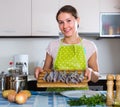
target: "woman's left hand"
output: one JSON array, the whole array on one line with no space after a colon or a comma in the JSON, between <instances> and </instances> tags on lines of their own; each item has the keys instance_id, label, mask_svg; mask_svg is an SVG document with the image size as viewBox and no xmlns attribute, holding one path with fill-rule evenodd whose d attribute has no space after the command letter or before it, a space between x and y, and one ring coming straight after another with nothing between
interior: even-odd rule
<instances>
[{"instance_id":1,"label":"woman's left hand","mask_svg":"<svg viewBox=\"0 0 120 107\"><path fill-rule=\"evenodd\" d=\"M88 83L91 79L91 75L92 69L91 68L87 68L85 71L85 72L84 76L87 77L87 78Z\"/></svg>"}]
</instances>

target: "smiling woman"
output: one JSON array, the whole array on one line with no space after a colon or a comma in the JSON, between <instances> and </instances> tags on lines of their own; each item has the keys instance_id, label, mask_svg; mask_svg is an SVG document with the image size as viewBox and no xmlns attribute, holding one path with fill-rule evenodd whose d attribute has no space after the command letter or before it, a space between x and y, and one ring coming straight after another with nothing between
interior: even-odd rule
<instances>
[{"instance_id":1,"label":"smiling woman","mask_svg":"<svg viewBox=\"0 0 120 107\"><path fill-rule=\"evenodd\" d=\"M98 79L99 75L98 70L99 70L98 66L97 49L95 44L91 41L83 38L78 35L78 29L77 29L79 25L80 19L78 15L77 11L73 6L69 5L66 5L59 9L56 16L56 19L58 23L59 28L61 31L64 37L58 40L52 41L48 46L46 52L46 57L45 62L43 68L39 67L36 67L35 70L35 76L38 80L38 75L46 69L63 70L80 70L84 71L84 75L87 79L87 81L91 81L96 82Z\"/></svg>"}]
</instances>

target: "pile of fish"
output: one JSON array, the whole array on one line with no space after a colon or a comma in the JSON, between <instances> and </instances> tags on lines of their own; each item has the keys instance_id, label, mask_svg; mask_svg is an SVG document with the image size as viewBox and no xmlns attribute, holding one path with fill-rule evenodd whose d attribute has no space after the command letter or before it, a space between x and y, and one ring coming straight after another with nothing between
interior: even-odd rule
<instances>
[{"instance_id":1,"label":"pile of fish","mask_svg":"<svg viewBox=\"0 0 120 107\"><path fill-rule=\"evenodd\" d=\"M80 74L76 71L67 73L66 71L61 72L59 71L52 70L51 72L46 72L43 78L44 81L49 82L62 82L68 84L68 83L72 83L76 84L82 82L82 81L84 78L84 74L82 73Z\"/></svg>"}]
</instances>

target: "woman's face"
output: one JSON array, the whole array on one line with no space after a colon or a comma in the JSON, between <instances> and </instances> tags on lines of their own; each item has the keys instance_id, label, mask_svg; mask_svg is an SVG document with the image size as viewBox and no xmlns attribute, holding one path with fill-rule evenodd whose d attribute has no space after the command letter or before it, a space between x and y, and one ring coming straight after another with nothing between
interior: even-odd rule
<instances>
[{"instance_id":1,"label":"woman's face","mask_svg":"<svg viewBox=\"0 0 120 107\"><path fill-rule=\"evenodd\" d=\"M77 32L77 28L79 21L78 17L76 20L74 16L72 16L72 14L64 12L61 12L58 16L58 24L60 29L64 36L69 37L76 34Z\"/></svg>"}]
</instances>

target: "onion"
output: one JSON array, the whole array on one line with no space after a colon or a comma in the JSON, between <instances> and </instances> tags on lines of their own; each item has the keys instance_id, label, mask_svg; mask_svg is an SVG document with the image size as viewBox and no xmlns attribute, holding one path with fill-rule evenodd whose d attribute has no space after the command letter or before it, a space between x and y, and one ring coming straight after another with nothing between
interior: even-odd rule
<instances>
[{"instance_id":1,"label":"onion","mask_svg":"<svg viewBox=\"0 0 120 107\"><path fill-rule=\"evenodd\" d=\"M22 93L26 94L26 95L29 99L31 96L31 92L28 90L22 90L18 93Z\"/></svg>"},{"instance_id":2,"label":"onion","mask_svg":"<svg viewBox=\"0 0 120 107\"><path fill-rule=\"evenodd\" d=\"M16 93L16 91L14 90L9 89L11 90L5 90L2 92L2 96L5 98L8 98L9 93Z\"/></svg>"},{"instance_id":3,"label":"onion","mask_svg":"<svg viewBox=\"0 0 120 107\"><path fill-rule=\"evenodd\" d=\"M8 101L13 102L15 102L16 92L11 92L13 93L9 93L8 96Z\"/></svg>"},{"instance_id":4,"label":"onion","mask_svg":"<svg viewBox=\"0 0 120 107\"><path fill-rule=\"evenodd\" d=\"M16 94L15 100L17 102L15 103L22 104L26 103L27 99L27 96L23 93L20 93Z\"/></svg>"}]
</instances>

